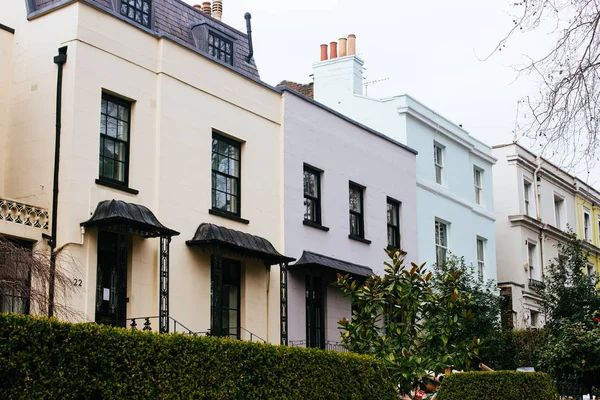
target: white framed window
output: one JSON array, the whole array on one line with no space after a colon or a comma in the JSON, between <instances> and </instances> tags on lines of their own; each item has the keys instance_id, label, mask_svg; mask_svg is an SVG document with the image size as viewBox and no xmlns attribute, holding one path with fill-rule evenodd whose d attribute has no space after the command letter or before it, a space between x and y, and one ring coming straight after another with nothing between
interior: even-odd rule
<instances>
[{"instance_id":1,"label":"white framed window","mask_svg":"<svg viewBox=\"0 0 600 400\"><path fill-rule=\"evenodd\" d=\"M530 310L530 325L533 329L534 328L538 327L539 321L539 313L538 311Z\"/></svg>"},{"instance_id":2,"label":"white framed window","mask_svg":"<svg viewBox=\"0 0 600 400\"><path fill-rule=\"evenodd\" d=\"M523 191L524 203L524 209L525 215L531 216L530 212L531 212L530 202L531 196L531 189L532 185L529 181L524 181Z\"/></svg>"},{"instance_id":3,"label":"white framed window","mask_svg":"<svg viewBox=\"0 0 600 400\"><path fill-rule=\"evenodd\" d=\"M485 239L478 237L476 241L477 253L477 259L478 277L480 281L483 281L484 276L485 262Z\"/></svg>"},{"instance_id":4,"label":"white framed window","mask_svg":"<svg viewBox=\"0 0 600 400\"><path fill-rule=\"evenodd\" d=\"M597 225L598 231L597 229L598 236L597 241L598 239L598 245L600 245L600 214L598 217Z\"/></svg>"},{"instance_id":5,"label":"white framed window","mask_svg":"<svg viewBox=\"0 0 600 400\"><path fill-rule=\"evenodd\" d=\"M436 264L443 264L446 260L448 249L448 225L442 221L436 220L435 223L435 234L436 256Z\"/></svg>"},{"instance_id":6,"label":"white framed window","mask_svg":"<svg viewBox=\"0 0 600 400\"><path fill-rule=\"evenodd\" d=\"M435 171L436 183L442 184L443 180L444 154L444 148L440 145L434 142L434 163Z\"/></svg>"},{"instance_id":7,"label":"white framed window","mask_svg":"<svg viewBox=\"0 0 600 400\"><path fill-rule=\"evenodd\" d=\"M536 264L536 244L528 241L527 244L527 261L528 267L529 279L536 279L537 277Z\"/></svg>"},{"instance_id":8,"label":"white framed window","mask_svg":"<svg viewBox=\"0 0 600 400\"><path fill-rule=\"evenodd\" d=\"M594 265L590 263L588 263L587 266L587 272L588 276L590 276L594 275L595 271Z\"/></svg>"},{"instance_id":9,"label":"white framed window","mask_svg":"<svg viewBox=\"0 0 600 400\"><path fill-rule=\"evenodd\" d=\"M481 205L483 200L482 195L483 186L482 185L483 172L480 168L474 167L474 182L475 196L475 200L476 204Z\"/></svg>"},{"instance_id":10,"label":"white framed window","mask_svg":"<svg viewBox=\"0 0 600 400\"><path fill-rule=\"evenodd\" d=\"M589 241L591 241L591 214L590 210L584 207L583 209L584 225L584 240Z\"/></svg>"},{"instance_id":11,"label":"white framed window","mask_svg":"<svg viewBox=\"0 0 600 400\"><path fill-rule=\"evenodd\" d=\"M564 210L563 212L564 204L564 199L561 197L555 194L554 199L555 222L555 227L559 229L563 229L563 218Z\"/></svg>"}]
</instances>

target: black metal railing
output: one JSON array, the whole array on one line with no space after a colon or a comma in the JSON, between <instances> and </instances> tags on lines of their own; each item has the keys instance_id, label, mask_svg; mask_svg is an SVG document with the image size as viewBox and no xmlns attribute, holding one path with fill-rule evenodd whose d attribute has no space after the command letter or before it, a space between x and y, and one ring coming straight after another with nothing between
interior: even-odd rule
<instances>
[{"instance_id":1,"label":"black metal railing","mask_svg":"<svg viewBox=\"0 0 600 400\"><path fill-rule=\"evenodd\" d=\"M529 288L537 291L542 290L545 288L545 283L542 281L541 281L534 279L529 279Z\"/></svg>"},{"instance_id":2,"label":"black metal railing","mask_svg":"<svg viewBox=\"0 0 600 400\"><path fill-rule=\"evenodd\" d=\"M133 329L140 329L144 331L150 331L155 330L152 326L152 322L155 321L155 326L158 330L158 322L159 316L153 316L149 317L145 317L129 318L126 320L129 321L128 328ZM209 332L196 332L188 328L177 320L170 316L168 317L169 323L169 332L175 333L179 333L194 336L208 336Z\"/></svg>"},{"instance_id":3,"label":"black metal railing","mask_svg":"<svg viewBox=\"0 0 600 400\"><path fill-rule=\"evenodd\" d=\"M143 331L148 331L157 330L159 316L153 316L147 317L128 318L128 328L133 329L139 329ZM193 331L177 320L170 316L169 317L169 332L183 334L193 336L211 336L210 330L206 331ZM254 342L268 343L265 339L255 334L246 328L240 327L239 330L239 339ZM230 336L225 334L221 336ZM154 322L154 329L152 323Z\"/></svg>"},{"instance_id":4,"label":"black metal railing","mask_svg":"<svg viewBox=\"0 0 600 400\"><path fill-rule=\"evenodd\" d=\"M341 342L330 341L326 341L325 344L321 348L325 350L332 351L344 352L348 352L348 349L344 348ZM307 347L307 341L305 340L298 340L294 341L290 341L288 346L295 347Z\"/></svg>"}]
</instances>

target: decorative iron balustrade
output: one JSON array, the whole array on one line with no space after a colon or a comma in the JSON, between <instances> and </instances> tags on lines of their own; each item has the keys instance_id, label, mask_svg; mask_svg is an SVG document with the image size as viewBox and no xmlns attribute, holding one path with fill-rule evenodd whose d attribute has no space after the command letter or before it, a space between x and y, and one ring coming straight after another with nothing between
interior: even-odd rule
<instances>
[{"instance_id":1,"label":"decorative iron balustrade","mask_svg":"<svg viewBox=\"0 0 600 400\"><path fill-rule=\"evenodd\" d=\"M168 324L169 332L178 333L191 336L211 336L210 330L197 332L190 329L172 317L168 315ZM149 317L144 317L128 318L127 320L129 323L128 328L135 330L149 331L153 331L152 322L154 321L156 326L157 326L156 322L161 318L158 316L153 316ZM267 343L266 340L245 328L240 327L240 339L245 341Z\"/></svg>"},{"instance_id":2,"label":"decorative iron balustrade","mask_svg":"<svg viewBox=\"0 0 600 400\"><path fill-rule=\"evenodd\" d=\"M545 283L541 281L533 279L529 279L529 288L534 290L539 291L545 289Z\"/></svg>"},{"instance_id":3,"label":"decorative iron balustrade","mask_svg":"<svg viewBox=\"0 0 600 400\"><path fill-rule=\"evenodd\" d=\"M322 349L330 351L347 352L349 351L345 347L344 348L341 342L327 341ZM306 340L297 340L295 341L290 341L289 344L292 347L307 347L307 343Z\"/></svg>"},{"instance_id":4,"label":"decorative iron balustrade","mask_svg":"<svg viewBox=\"0 0 600 400\"><path fill-rule=\"evenodd\" d=\"M49 211L33 206L17 202L17 201L0 198L0 221L10 222L16 224L47 230L48 229Z\"/></svg>"}]
</instances>

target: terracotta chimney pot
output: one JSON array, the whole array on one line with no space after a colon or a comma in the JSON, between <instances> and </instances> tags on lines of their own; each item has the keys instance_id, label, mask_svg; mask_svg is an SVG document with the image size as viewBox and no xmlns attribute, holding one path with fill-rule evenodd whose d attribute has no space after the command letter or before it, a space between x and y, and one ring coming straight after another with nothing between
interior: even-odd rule
<instances>
[{"instance_id":1,"label":"terracotta chimney pot","mask_svg":"<svg viewBox=\"0 0 600 400\"><path fill-rule=\"evenodd\" d=\"M211 5L210 1L206 1L202 3L202 10L205 14L210 15L211 15Z\"/></svg>"},{"instance_id":2,"label":"terracotta chimney pot","mask_svg":"<svg viewBox=\"0 0 600 400\"><path fill-rule=\"evenodd\" d=\"M334 41L330 43L330 59L334 59L337 58L337 42Z\"/></svg>"},{"instance_id":3,"label":"terracotta chimney pot","mask_svg":"<svg viewBox=\"0 0 600 400\"><path fill-rule=\"evenodd\" d=\"M339 41L339 48L338 46L339 53L339 57L343 57L347 55L347 39L345 38L340 38Z\"/></svg>"},{"instance_id":4,"label":"terracotta chimney pot","mask_svg":"<svg viewBox=\"0 0 600 400\"><path fill-rule=\"evenodd\" d=\"M356 53L356 35L352 34L351 33L348 37L348 55L355 55Z\"/></svg>"},{"instance_id":5,"label":"terracotta chimney pot","mask_svg":"<svg viewBox=\"0 0 600 400\"><path fill-rule=\"evenodd\" d=\"M222 13L223 9L222 0L214 0L212 4L212 16L216 19L220 21L222 17Z\"/></svg>"},{"instance_id":6,"label":"terracotta chimney pot","mask_svg":"<svg viewBox=\"0 0 600 400\"><path fill-rule=\"evenodd\" d=\"M328 60L328 55L327 53L328 49L328 45L326 44L322 44L320 45L321 53L320 60L323 61Z\"/></svg>"},{"instance_id":7,"label":"terracotta chimney pot","mask_svg":"<svg viewBox=\"0 0 600 400\"><path fill-rule=\"evenodd\" d=\"M194 8L200 11L202 11L202 6L198 4L196 4L192 6L194 7Z\"/></svg>"}]
</instances>

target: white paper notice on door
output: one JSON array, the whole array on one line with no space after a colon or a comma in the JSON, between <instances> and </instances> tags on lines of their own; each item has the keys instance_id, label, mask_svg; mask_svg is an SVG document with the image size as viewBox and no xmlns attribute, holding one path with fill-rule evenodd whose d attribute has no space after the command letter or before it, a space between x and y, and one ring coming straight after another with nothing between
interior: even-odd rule
<instances>
[{"instance_id":1,"label":"white paper notice on door","mask_svg":"<svg viewBox=\"0 0 600 400\"><path fill-rule=\"evenodd\" d=\"M108 301L110 300L110 289L108 288L103 288L103 300Z\"/></svg>"}]
</instances>

